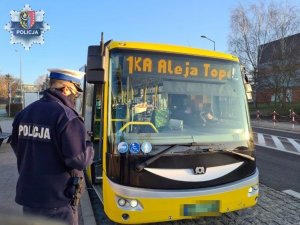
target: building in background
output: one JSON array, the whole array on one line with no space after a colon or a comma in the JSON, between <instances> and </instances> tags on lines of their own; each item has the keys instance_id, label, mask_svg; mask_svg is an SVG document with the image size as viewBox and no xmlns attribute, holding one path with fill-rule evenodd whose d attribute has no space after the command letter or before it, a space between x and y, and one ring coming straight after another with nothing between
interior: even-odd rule
<instances>
[{"instance_id":1,"label":"building in background","mask_svg":"<svg viewBox=\"0 0 300 225\"><path fill-rule=\"evenodd\" d=\"M40 99L41 95L41 85L25 84L23 86L23 96L24 100L23 105L24 103L24 108L28 106L30 104L39 99Z\"/></svg>"},{"instance_id":2,"label":"building in background","mask_svg":"<svg viewBox=\"0 0 300 225\"><path fill-rule=\"evenodd\" d=\"M261 47L261 53L258 57L258 81L259 85L256 91L256 103L280 103L282 104L300 102L300 33L294 35L259 46Z\"/></svg>"}]
</instances>

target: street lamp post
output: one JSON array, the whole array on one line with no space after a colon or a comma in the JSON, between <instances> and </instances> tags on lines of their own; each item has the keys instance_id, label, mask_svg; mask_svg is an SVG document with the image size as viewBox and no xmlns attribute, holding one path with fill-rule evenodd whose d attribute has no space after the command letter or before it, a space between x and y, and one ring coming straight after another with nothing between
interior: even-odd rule
<instances>
[{"instance_id":1,"label":"street lamp post","mask_svg":"<svg viewBox=\"0 0 300 225\"><path fill-rule=\"evenodd\" d=\"M10 117L11 112L10 114L11 108L11 85L9 80L8 85L8 95L9 99L8 112L8 117Z\"/></svg>"},{"instance_id":2,"label":"street lamp post","mask_svg":"<svg viewBox=\"0 0 300 225\"><path fill-rule=\"evenodd\" d=\"M215 50L215 41L214 41L206 36L204 35L202 35L201 38L204 38L212 42L213 42L214 48L214 52Z\"/></svg>"},{"instance_id":3,"label":"street lamp post","mask_svg":"<svg viewBox=\"0 0 300 225\"><path fill-rule=\"evenodd\" d=\"M23 109L23 92L22 77L22 61L21 52L17 50L14 51L19 52L19 58L20 74L20 89L21 97L20 95L21 105L22 105L21 109Z\"/></svg>"},{"instance_id":4,"label":"street lamp post","mask_svg":"<svg viewBox=\"0 0 300 225\"><path fill-rule=\"evenodd\" d=\"M8 111L8 117L12 116L11 115L11 104L12 90L12 85L16 84L15 83L15 81L11 82L12 81L8 81L8 96L9 100Z\"/></svg>"}]
</instances>

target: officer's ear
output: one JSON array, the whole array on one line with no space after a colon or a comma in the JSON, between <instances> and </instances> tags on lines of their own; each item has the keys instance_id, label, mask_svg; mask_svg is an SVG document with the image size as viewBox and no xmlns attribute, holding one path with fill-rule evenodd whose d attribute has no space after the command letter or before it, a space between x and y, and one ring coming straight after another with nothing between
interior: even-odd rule
<instances>
[{"instance_id":1,"label":"officer's ear","mask_svg":"<svg viewBox=\"0 0 300 225\"><path fill-rule=\"evenodd\" d=\"M65 87L61 88L62 92L62 94L66 96L70 95L70 91L68 87L67 86L63 86Z\"/></svg>"}]
</instances>

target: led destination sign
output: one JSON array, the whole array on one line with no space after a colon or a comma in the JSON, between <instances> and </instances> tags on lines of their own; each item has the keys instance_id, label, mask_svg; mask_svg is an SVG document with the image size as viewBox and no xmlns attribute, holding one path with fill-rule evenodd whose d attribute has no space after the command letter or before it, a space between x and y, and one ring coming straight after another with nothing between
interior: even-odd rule
<instances>
[{"instance_id":1,"label":"led destination sign","mask_svg":"<svg viewBox=\"0 0 300 225\"><path fill-rule=\"evenodd\" d=\"M155 74L162 75L175 76L187 78L197 77L215 79L221 80L228 79L232 78L232 64L228 64L223 62L217 61L210 61L203 59L190 58L182 57L175 57L155 56L149 55L145 56L139 55L129 55L125 57L125 72L130 75L147 74Z\"/></svg>"}]
</instances>

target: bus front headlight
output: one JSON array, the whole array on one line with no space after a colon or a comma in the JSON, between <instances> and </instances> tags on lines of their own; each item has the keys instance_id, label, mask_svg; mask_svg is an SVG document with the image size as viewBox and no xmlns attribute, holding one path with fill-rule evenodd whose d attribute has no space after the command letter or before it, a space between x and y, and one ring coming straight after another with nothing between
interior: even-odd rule
<instances>
[{"instance_id":1,"label":"bus front headlight","mask_svg":"<svg viewBox=\"0 0 300 225\"><path fill-rule=\"evenodd\" d=\"M130 211L134 210L139 211L143 210L142 204L136 199L124 198L125 197L116 196L116 202L118 207L124 210L130 210Z\"/></svg>"},{"instance_id":2,"label":"bus front headlight","mask_svg":"<svg viewBox=\"0 0 300 225\"><path fill-rule=\"evenodd\" d=\"M119 206L122 206L120 207L125 206L126 202L126 200L122 198L121 197L118 201Z\"/></svg>"},{"instance_id":3,"label":"bus front headlight","mask_svg":"<svg viewBox=\"0 0 300 225\"><path fill-rule=\"evenodd\" d=\"M133 199L133 200L130 201L130 206L133 208L137 207L138 203L138 201Z\"/></svg>"},{"instance_id":4,"label":"bus front headlight","mask_svg":"<svg viewBox=\"0 0 300 225\"><path fill-rule=\"evenodd\" d=\"M257 194L259 191L259 187L257 183L256 185L254 185L250 187L249 186L248 193L248 197L252 197L252 196Z\"/></svg>"}]
</instances>

